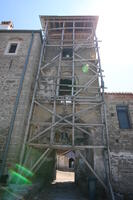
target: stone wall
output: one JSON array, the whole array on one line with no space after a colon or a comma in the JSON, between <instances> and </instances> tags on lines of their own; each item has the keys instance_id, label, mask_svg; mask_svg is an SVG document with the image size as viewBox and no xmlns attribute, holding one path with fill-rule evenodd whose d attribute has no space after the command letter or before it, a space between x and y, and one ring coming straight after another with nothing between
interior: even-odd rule
<instances>
[{"instance_id":1,"label":"stone wall","mask_svg":"<svg viewBox=\"0 0 133 200\"><path fill-rule=\"evenodd\" d=\"M133 189L133 128L132 130L133 124L133 94L115 93L110 93L112 94L107 94L105 95L106 99L107 109L107 116L109 132L109 141L111 153L112 173L113 180L113 184L115 191L125 194L133 194L132 187ZM119 127L119 123L117 115L116 106L121 106L119 105L124 105L128 106L129 115L131 127L130 129L120 129Z\"/></svg>"},{"instance_id":2,"label":"stone wall","mask_svg":"<svg viewBox=\"0 0 133 200\"><path fill-rule=\"evenodd\" d=\"M2 155L4 146L10 123L11 117L13 113L13 110L16 97L22 72L26 59L31 39L32 35L32 31L0 31L0 89L0 105L1 103L0 110L0 160ZM34 31L34 37L33 42L28 64L27 69L24 80L23 86L19 103L13 131L10 145L9 149L7 162L9 167L13 162L18 161L20 150L24 135L25 130L25 126L27 118L27 114L29 109L29 102L30 102L33 89L35 72L36 72L38 65L40 53L41 45L41 38L40 31ZM10 42L16 42L20 45L18 45L17 53L13 55L14 54L7 54L7 49Z\"/></svg>"},{"instance_id":3,"label":"stone wall","mask_svg":"<svg viewBox=\"0 0 133 200\"><path fill-rule=\"evenodd\" d=\"M109 134L109 140L111 155L113 186L116 192L119 192L125 194L132 193L133 179L133 136L132 132L133 120L133 94L117 94L106 94L105 96L107 107L107 115ZM31 31L0 31L0 95L0 156L0 160L4 147L6 138L8 131L17 93L20 79L27 55L28 50L31 39ZM7 166L10 167L13 163L18 161L21 145L23 141L29 108L29 106L33 90L35 74L39 60L41 45L40 31L35 31L33 43L22 91L15 122L8 155ZM55 93L55 84L57 81L56 77L58 74L59 59L50 64L41 75L39 82L39 86L36 99L49 109L53 110L53 97ZM48 127L52 122L53 116L49 111L45 110L36 104L33 111L32 122L30 129L30 133L34 135ZM75 139L77 145L102 145L101 128L85 128L92 137L89 137L77 130ZM85 150L83 153L101 178L104 179L103 152L99 150ZM88 177L92 175L77 154L76 180L82 188L87 187ZM131 124L131 129L120 129L116 109L116 105L128 105ZM100 123L100 109L98 107L78 115L75 119L76 123ZM95 73L93 63L87 75L82 72L82 62L76 62L75 69L76 85L84 85L90 77L93 77ZM65 116L72 113L72 104L65 104L65 100L61 100L57 102L56 109L56 113L61 116ZM71 137L72 127L67 125L59 129L59 125L54 129L55 133L55 143L59 144L61 136L64 133L70 136L68 143L71 143ZM98 81L97 79L92 83L92 89L83 90L80 94L84 99L87 96L99 98L97 94L98 90ZM51 60L55 56L60 53L60 48L48 47L46 50L45 59L42 64L42 67ZM65 60L61 64L60 78L71 76L72 72L71 66L72 64L72 60L69 61L69 65ZM16 55L12 55L7 54L7 47L8 43L16 40L20 44ZM93 49L90 50L78 49L77 53L87 59L93 51ZM88 104L76 104L75 108L75 112L77 112L87 108ZM43 143L49 142L51 129L49 130L43 139L41 137L41 142ZM55 116L55 121L59 121L59 118ZM71 121L73 117L69 117L68 120ZM51 164L52 167L55 164Z\"/></svg>"}]
</instances>

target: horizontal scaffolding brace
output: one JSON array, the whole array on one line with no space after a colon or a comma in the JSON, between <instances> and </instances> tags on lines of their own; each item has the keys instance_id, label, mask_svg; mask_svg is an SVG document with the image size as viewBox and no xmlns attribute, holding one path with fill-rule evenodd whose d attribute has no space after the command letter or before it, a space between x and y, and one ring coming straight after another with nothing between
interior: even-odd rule
<instances>
[{"instance_id":1,"label":"horizontal scaffolding brace","mask_svg":"<svg viewBox=\"0 0 133 200\"><path fill-rule=\"evenodd\" d=\"M57 149L64 149L77 150L92 149L106 149L106 147L102 145L103 146L98 145L100 146L86 145L75 146L77 145L74 146L70 145L55 144L40 144L36 143L38 144L34 143L27 143L28 145L34 147L38 148L42 148Z\"/></svg>"},{"instance_id":2,"label":"horizontal scaffolding brace","mask_svg":"<svg viewBox=\"0 0 133 200\"><path fill-rule=\"evenodd\" d=\"M58 30L73 30L73 27L61 27L59 28L49 28L48 31L52 31L55 30L53 31ZM74 27L74 29L81 29L86 30L84 29L89 30L93 30L93 28L91 27Z\"/></svg>"},{"instance_id":3,"label":"horizontal scaffolding brace","mask_svg":"<svg viewBox=\"0 0 133 200\"><path fill-rule=\"evenodd\" d=\"M69 20L66 19L62 20L64 19L58 20L54 19L56 20L50 19L48 19L48 23L55 23L56 22L60 23L67 22L73 22L77 23L81 22L84 23L88 23L93 22L93 19L87 19L89 20L81 19L72 19L74 20L67 19ZM45 32L45 29L41 29L44 30Z\"/></svg>"},{"instance_id":4,"label":"horizontal scaffolding brace","mask_svg":"<svg viewBox=\"0 0 133 200\"><path fill-rule=\"evenodd\" d=\"M51 85L62 86L66 86L72 88L72 87L77 88L84 88L84 86L82 85L73 85L73 86L69 84L62 84L50 83L46 80L40 80L40 82L43 82L48 84L46 85ZM89 89L100 89L100 87L89 87ZM64 77L63 76L63 78L64 78Z\"/></svg>"},{"instance_id":5,"label":"horizontal scaffolding brace","mask_svg":"<svg viewBox=\"0 0 133 200\"><path fill-rule=\"evenodd\" d=\"M66 123L62 123L60 122L56 125L54 126L56 127L61 125L70 127L74 126L78 126L81 127L79 126L84 127L96 127L94 128L98 127L102 127L105 125L103 124L89 124L75 123L74 125ZM44 126L48 126L53 124L50 122L42 122L43 127ZM34 124L33 122L32 124ZM38 124L38 123L37 122L37 124Z\"/></svg>"},{"instance_id":6,"label":"horizontal scaffolding brace","mask_svg":"<svg viewBox=\"0 0 133 200\"><path fill-rule=\"evenodd\" d=\"M74 45L74 47L75 47L80 45L80 47L91 48L95 48L95 45L89 46L91 44L89 44L78 43ZM60 47L60 45L58 44L46 44L47 47L51 47L55 46L56 47ZM63 44L62 47L73 47L73 45L74 44Z\"/></svg>"},{"instance_id":7,"label":"horizontal scaffolding brace","mask_svg":"<svg viewBox=\"0 0 133 200\"><path fill-rule=\"evenodd\" d=\"M46 100L47 102L48 100L48 104L50 100L51 104L55 98L57 102L58 100L57 104L58 103L62 104L64 100L65 101L73 101L71 100L75 99L75 101L78 105L79 104L83 102L88 105L92 104L90 103L98 104L96 103L100 103L103 101L99 98L100 99L97 98L96 100L96 97L89 97L85 99L81 98L80 99L76 99L72 97L66 96L68 98L62 98L61 96L59 97L53 97L47 98L47 96L45 100L45 98L41 99L43 100L39 99L38 98L39 102L43 104L45 102L47 104Z\"/></svg>"}]
</instances>

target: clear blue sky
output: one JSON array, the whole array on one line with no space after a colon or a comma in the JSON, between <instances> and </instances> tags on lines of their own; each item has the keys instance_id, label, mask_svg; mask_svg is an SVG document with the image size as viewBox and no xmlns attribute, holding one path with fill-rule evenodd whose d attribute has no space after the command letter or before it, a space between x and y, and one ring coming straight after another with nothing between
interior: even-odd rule
<instances>
[{"instance_id":1,"label":"clear blue sky","mask_svg":"<svg viewBox=\"0 0 133 200\"><path fill-rule=\"evenodd\" d=\"M104 70L105 79L105 83L108 88L107 92L108 91L119 92L132 92L133 90L133 54L133 25L132 21L133 17L133 0L20 0L22 1L14 0L1 0L0 5L0 21L7 20L12 20L14 24L14 29L40 29L41 27L39 19L39 15L99 15L99 21L97 29L97 34L99 39L103 41L100 43L100 47L102 67Z\"/></svg>"}]
</instances>

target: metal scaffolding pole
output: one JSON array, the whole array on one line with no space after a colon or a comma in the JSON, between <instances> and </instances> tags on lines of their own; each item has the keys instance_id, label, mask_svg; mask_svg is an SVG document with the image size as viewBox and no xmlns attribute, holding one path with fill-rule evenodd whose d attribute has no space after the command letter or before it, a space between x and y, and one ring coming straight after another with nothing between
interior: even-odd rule
<instances>
[{"instance_id":1,"label":"metal scaffolding pole","mask_svg":"<svg viewBox=\"0 0 133 200\"><path fill-rule=\"evenodd\" d=\"M58 79L57 77L57 82L56 85L57 83L56 92L56 96L60 95L59 94L59 89L61 74L61 69L62 55L62 51L64 40L64 30L65 24L63 21L63 28L61 36L61 42L60 46L61 52L60 50L59 60L58 71L57 75Z\"/></svg>"},{"instance_id":2,"label":"metal scaffolding pole","mask_svg":"<svg viewBox=\"0 0 133 200\"><path fill-rule=\"evenodd\" d=\"M102 109L103 109L102 120L102 121L105 125L105 127L103 129L103 136L105 136L106 150L105 152L104 150L105 162L107 161L107 165L105 166L107 178L107 182L109 189L111 197L112 200L115 200L115 198L113 190L111 183L111 167L110 152L109 143L108 128L107 121L106 110L106 106L104 96L104 82L102 74L101 64L99 51L98 42L96 35L95 33L95 36L96 48L99 64L99 72L101 76L101 92L102 100L104 103Z\"/></svg>"},{"instance_id":3,"label":"metal scaffolding pole","mask_svg":"<svg viewBox=\"0 0 133 200\"><path fill-rule=\"evenodd\" d=\"M72 146L74 146L75 142L75 99L73 98L74 94L74 91L75 87L74 89L75 75L75 53L73 49L73 54L72 69L72 99L73 97L72 102ZM75 22L73 22L73 47L74 49L75 39Z\"/></svg>"},{"instance_id":4,"label":"metal scaffolding pole","mask_svg":"<svg viewBox=\"0 0 133 200\"><path fill-rule=\"evenodd\" d=\"M49 148L47 149L46 150L40 157L34 164L31 168L31 171L34 171L37 166L46 155L50 149Z\"/></svg>"}]
</instances>

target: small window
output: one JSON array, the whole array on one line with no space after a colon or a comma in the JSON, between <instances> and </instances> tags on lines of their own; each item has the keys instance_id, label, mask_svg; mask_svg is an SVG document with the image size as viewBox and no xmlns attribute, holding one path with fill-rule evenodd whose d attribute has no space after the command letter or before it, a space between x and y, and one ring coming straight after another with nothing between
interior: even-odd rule
<instances>
[{"instance_id":1,"label":"small window","mask_svg":"<svg viewBox=\"0 0 133 200\"><path fill-rule=\"evenodd\" d=\"M17 40L13 41L9 41L5 50L4 54L7 55L17 55L18 50L20 43L20 41L15 41Z\"/></svg>"},{"instance_id":2,"label":"small window","mask_svg":"<svg viewBox=\"0 0 133 200\"><path fill-rule=\"evenodd\" d=\"M62 58L65 59L72 59L73 53L73 49L71 48L64 48L62 51Z\"/></svg>"},{"instance_id":3,"label":"small window","mask_svg":"<svg viewBox=\"0 0 133 200\"><path fill-rule=\"evenodd\" d=\"M59 95L60 96L67 95L71 95L72 85L72 80L68 79L61 79L60 82Z\"/></svg>"},{"instance_id":4,"label":"small window","mask_svg":"<svg viewBox=\"0 0 133 200\"><path fill-rule=\"evenodd\" d=\"M131 127L129 116L128 110L128 106L118 106L116 107L117 113L119 124L120 129L130 129Z\"/></svg>"},{"instance_id":5,"label":"small window","mask_svg":"<svg viewBox=\"0 0 133 200\"><path fill-rule=\"evenodd\" d=\"M16 53L17 45L19 44L15 43L11 43L9 49L8 53Z\"/></svg>"}]
</instances>

